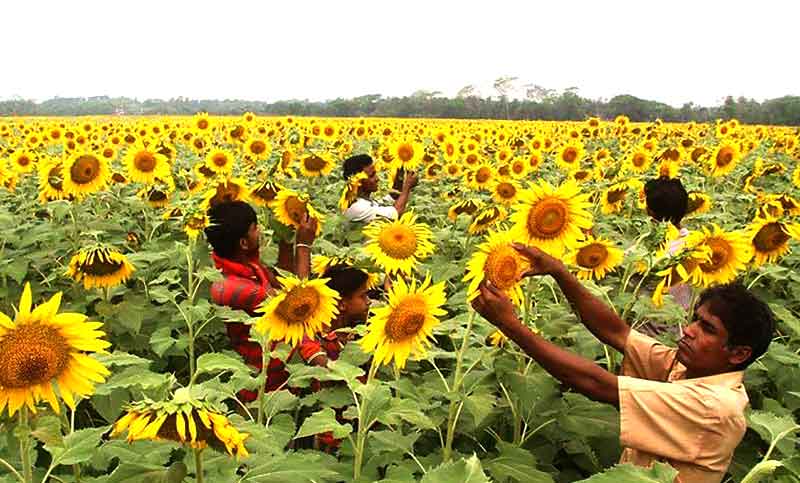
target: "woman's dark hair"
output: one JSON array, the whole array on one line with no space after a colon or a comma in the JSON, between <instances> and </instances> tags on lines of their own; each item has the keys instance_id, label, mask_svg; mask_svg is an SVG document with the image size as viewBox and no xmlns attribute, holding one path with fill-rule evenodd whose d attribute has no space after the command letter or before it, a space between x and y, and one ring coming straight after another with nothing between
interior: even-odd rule
<instances>
[{"instance_id":1,"label":"woman's dark hair","mask_svg":"<svg viewBox=\"0 0 800 483\"><path fill-rule=\"evenodd\" d=\"M224 258L232 258L236 253L241 238L246 237L251 225L257 222L257 216L255 211L248 203L241 201L232 201L217 204L209 209L208 214L210 225L204 231L208 241L217 255Z\"/></svg>"},{"instance_id":2,"label":"woman's dark hair","mask_svg":"<svg viewBox=\"0 0 800 483\"><path fill-rule=\"evenodd\" d=\"M352 296L355 292L366 284L368 280L368 274L363 270L347 265L335 265L328 268L323 274L323 278L329 278L326 285L337 292L341 298L346 298Z\"/></svg>"},{"instance_id":3,"label":"woman's dark hair","mask_svg":"<svg viewBox=\"0 0 800 483\"><path fill-rule=\"evenodd\" d=\"M728 332L727 346L749 346L752 350L751 357L735 368L739 370L744 369L766 352L774 334L776 322L773 314L768 305L759 299L740 283L733 283L721 285L707 289L701 293L695 307L699 307L703 304L707 304L709 312L720 319Z\"/></svg>"},{"instance_id":4,"label":"woman's dark hair","mask_svg":"<svg viewBox=\"0 0 800 483\"><path fill-rule=\"evenodd\" d=\"M344 179L347 180L352 176L360 172L365 168L373 163L373 159L367 154L358 154L346 159L343 164L343 171Z\"/></svg>"},{"instance_id":5,"label":"woman's dark hair","mask_svg":"<svg viewBox=\"0 0 800 483\"><path fill-rule=\"evenodd\" d=\"M688 206L688 194L680 180L663 176L656 179L652 179L648 180L644 187L647 207L651 210L651 214L657 221L670 221L677 227L686 213Z\"/></svg>"}]
</instances>

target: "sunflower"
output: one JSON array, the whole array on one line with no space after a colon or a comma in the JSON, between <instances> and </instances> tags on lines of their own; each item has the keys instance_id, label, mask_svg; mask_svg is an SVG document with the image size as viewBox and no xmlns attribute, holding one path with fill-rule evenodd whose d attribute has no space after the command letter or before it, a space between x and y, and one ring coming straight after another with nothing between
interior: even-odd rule
<instances>
[{"instance_id":1,"label":"sunflower","mask_svg":"<svg viewBox=\"0 0 800 483\"><path fill-rule=\"evenodd\" d=\"M514 225L512 232L516 240L529 242L554 256L560 256L566 248L572 247L582 235L582 230L591 228L592 224L591 205L586 194L581 194L580 190L574 182L566 182L556 189L546 181L543 180L520 193L520 203L516 204L510 219Z\"/></svg>"},{"instance_id":2,"label":"sunflower","mask_svg":"<svg viewBox=\"0 0 800 483\"><path fill-rule=\"evenodd\" d=\"M265 301L258 310L262 315L255 324L255 328L260 334L268 334L270 341L284 341L293 346L297 346L305 336L312 338L321 332L335 317L338 313L339 294L325 284L329 280L325 278L311 280L299 279L293 276L277 278L282 287L279 294Z\"/></svg>"},{"instance_id":3,"label":"sunflower","mask_svg":"<svg viewBox=\"0 0 800 483\"><path fill-rule=\"evenodd\" d=\"M471 198L457 202L448 209L448 218L452 221L456 221L458 215L463 214L472 215L482 207L483 203L479 199Z\"/></svg>"},{"instance_id":4,"label":"sunflower","mask_svg":"<svg viewBox=\"0 0 800 483\"><path fill-rule=\"evenodd\" d=\"M481 163L471 171L467 171L473 175L468 181L468 186L476 190L487 189L491 187L496 174L494 169L489 163Z\"/></svg>"},{"instance_id":5,"label":"sunflower","mask_svg":"<svg viewBox=\"0 0 800 483\"><path fill-rule=\"evenodd\" d=\"M581 162L583 158L585 150L583 145L579 142L570 142L561 147L556 156L556 162L561 168L567 171L572 171L580 168Z\"/></svg>"},{"instance_id":6,"label":"sunflower","mask_svg":"<svg viewBox=\"0 0 800 483\"><path fill-rule=\"evenodd\" d=\"M502 232L490 231L484 243L478 245L477 250L466 264L467 273L462 281L470 281L467 292L470 301L479 295L479 285L485 279L508 295L515 304L521 305L523 300L523 294L519 276L531 266L526 258L520 255L511 245L514 240L508 231Z\"/></svg>"},{"instance_id":7,"label":"sunflower","mask_svg":"<svg viewBox=\"0 0 800 483\"><path fill-rule=\"evenodd\" d=\"M516 203L518 194L520 190L517 184L510 180L495 180L492 187L492 197L496 202L507 206Z\"/></svg>"},{"instance_id":8,"label":"sunflower","mask_svg":"<svg viewBox=\"0 0 800 483\"><path fill-rule=\"evenodd\" d=\"M624 205L629 187L627 183L618 183L609 187L602 192L601 199L601 212L604 214L611 214L620 212Z\"/></svg>"},{"instance_id":9,"label":"sunflower","mask_svg":"<svg viewBox=\"0 0 800 483\"><path fill-rule=\"evenodd\" d=\"M652 154L643 146L636 149L631 152L626 159L626 167L631 171L635 173L643 173L647 171L652 163Z\"/></svg>"},{"instance_id":10,"label":"sunflower","mask_svg":"<svg viewBox=\"0 0 800 483\"><path fill-rule=\"evenodd\" d=\"M205 167L217 174L231 174L235 160L233 153L227 150L219 148L215 148L210 151L205 158Z\"/></svg>"},{"instance_id":11,"label":"sunflower","mask_svg":"<svg viewBox=\"0 0 800 483\"><path fill-rule=\"evenodd\" d=\"M183 217L183 230L191 240L196 240L198 236L204 229L210 225L210 220L206 214L202 212L193 212L195 213L190 213Z\"/></svg>"},{"instance_id":12,"label":"sunflower","mask_svg":"<svg viewBox=\"0 0 800 483\"><path fill-rule=\"evenodd\" d=\"M75 394L85 398L94 392L94 383L103 383L110 372L99 362L85 352L104 352L111 344L101 338L106 334L98 329L104 324L97 322L88 322L86 315L75 313L58 313L62 296L60 292L51 297L49 301L32 309L32 298L30 284L26 282L14 320L0 312L0 413L7 405L10 418L24 404L35 413L38 401L46 401L56 413L60 413L60 406L53 383L57 386L58 393L65 403L74 410L76 406Z\"/></svg>"},{"instance_id":13,"label":"sunflower","mask_svg":"<svg viewBox=\"0 0 800 483\"><path fill-rule=\"evenodd\" d=\"M202 112L195 115L192 121L192 126L196 133L210 133L213 126L212 121L208 113Z\"/></svg>"},{"instance_id":14,"label":"sunflower","mask_svg":"<svg viewBox=\"0 0 800 483\"><path fill-rule=\"evenodd\" d=\"M131 275L135 268L122 253L112 248L104 247L92 247L81 250L71 258L68 269L66 274L78 283L82 281L85 289L89 289L93 287L113 287L126 281Z\"/></svg>"},{"instance_id":15,"label":"sunflower","mask_svg":"<svg viewBox=\"0 0 800 483\"><path fill-rule=\"evenodd\" d=\"M481 234L487 231L492 226L506 218L507 214L506 210L501 206L491 206L486 208L485 208L475 214L471 223L468 229L468 234Z\"/></svg>"},{"instance_id":16,"label":"sunflower","mask_svg":"<svg viewBox=\"0 0 800 483\"><path fill-rule=\"evenodd\" d=\"M59 160L39 164L39 200L43 203L50 201L67 199L71 196L64 191L63 182L63 175L62 162ZM2 178L0 175L0 182Z\"/></svg>"},{"instance_id":17,"label":"sunflower","mask_svg":"<svg viewBox=\"0 0 800 483\"><path fill-rule=\"evenodd\" d=\"M345 211L349 206L353 204L357 198L360 186L362 180L367 179L367 175L363 172L360 172L355 175L350 177L346 182L341 194L338 204L340 211Z\"/></svg>"},{"instance_id":18,"label":"sunflower","mask_svg":"<svg viewBox=\"0 0 800 483\"><path fill-rule=\"evenodd\" d=\"M460 164L455 162L447 163L444 168L444 172L450 177L457 177L461 175L462 168Z\"/></svg>"},{"instance_id":19,"label":"sunflower","mask_svg":"<svg viewBox=\"0 0 800 483\"><path fill-rule=\"evenodd\" d=\"M508 340L508 338L502 331L498 330L494 330L486 339L486 343L495 347L500 347L498 348L504 347Z\"/></svg>"},{"instance_id":20,"label":"sunflower","mask_svg":"<svg viewBox=\"0 0 800 483\"><path fill-rule=\"evenodd\" d=\"M373 315L369 321L368 331L360 343L364 351L373 353L377 364L387 364L393 360L398 369L403 369L410 355L421 357L425 355L425 347L430 344L433 329L439 322L438 317L446 316L446 311L441 308L446 302L443 282L431 286L431 280L428 275L419 287L414 279L410 285L401 277L394 282L388 293L388 302L386 306L373 309Z\"/></svg>"},{"instance_id":21,"label":"sunflower","mask_svg":"<svg viewBox=\"0 0 800 483\"><path fill-rule=\"evenodd\" d=\"M111 172L107 161L97 155L86 152L74 154L65 163L62 171L63 175L63 187L65 192L78 198L97 192L105 188L109 183L111 176Z\"/></svg>"},{"instance_id":22,"label":"sunflower","mask_svg":"<svg viewBox=\"0 0 800 483\"><path fill-rule=\"evenodd\" d=\"M707 194L700 192L690 192L688 195L688 202L686 216L699 214L707 212L711 209L711 198Z\"/></svg>"},{"instance_id":23,"label":"sunflower","mask_svg":"<svg viewBox=\"0 0 800 483\"><path fill-rule=\"evenodd\" d=\"M521 157L516 157L509 163L509 171L512 178L518 179L522 179L527 175L529 168L527 161Z\"/></svg>"},{"instance_id":24,"label":"sunflower","mask_svg":"<svg viewBox=\"0 0 800 483\"><path fill-rule=\"evenodd\" d=\"M137 195L149 205L154 208L161 208L165 207L169 204L171 196L175 189L174 183L171 177L165 179L167 180L156 179L152 185L146 186L137 192Z\"/></svg>"},{"instance_id":25,"label":"sunflower","mask_svg":"<svg viewBox=\"0 0 800 483\"><path fill-rule=\"evenodd\" d=\"M679 163L675 162L668 159L663 159L658 166L658 177L664 177L673 179L677 178L679 170Z\"/></svg>"},{"instance_id":26,"label":"sunflower","mask_svg":"<svg viewBox=\"0 0 800 483\"><path fill-rule=\"evenodd\" d=\"M664 269L656 272L656 275L662 277L655 289L652 296L652 302L657 307L663 306L663 297L673 287L679 284L690 282L699 268L700 263L708 262L708 255L707 251L699 250L687 250L683 254L677 261Z\"/></svg>"},{"instance_id":27,"label":"sunflower","mask_svg":"<svg viewBox=\"0 0 800 483\"><path fill-rule=\"evenodd\" d=\"M268 180L260 183L249 191L249 199L255 204L262 207L266 206L275 199L277 194L285 188L273 180Z\"/></svg>"},{"instance_id":28,"label":"sunflower","mask_svg":"<svg viewBox=\"0 0 800 483\"><path fill-rule=\"evenodd\" d=\"M201 206L205 209L215 206L220 203L235 201L246 201L249 199L245 181L240 178L227 178L216 183L212 189L207 190L203 202Z\"/></svg>"},{"instance_id":29,"label":"sunflower","mask_svg":"<svg viewBox=\"0 0 800 483\"><path fill-rule=\"evenodd\" d=\"M404 140L392 143L390 147L390 153L392 157L393 163L396 167L402 167L407 171L411 171L418 167L422 160L424 149L422 145L416 142Z\"/></svg>"},{"instance_id":30,"label":"sunflower","mask_svg":"<svg viewBox=\"0 0 800 483\"><path fill-rule=\"evenodd\" d=\"M379 267L389 273L399 272L409 274L419 259L424 258L433 253L435 247L430 240L432 234L427 225L415 223L416 217L412 212L406 212L397 220L377 220L369 224L363 232L369 238L363 251L373 259Z\"/></svg>"},{"instance_id":31,"label":"sunflower","mask_svg":"<svg viewBox=\"0 0 800 483\"><path fill-rule=\"evenodd\" d=\"M766 263L774 263L789 251L789 241L793 238L796 240L800 239L800 224L780 221L774 218L757 218L748 229L748 237L751 241L754 256L753 263L756 267L760 266Z\"/></svg>"},{"instance_id":32,"label":"sunflower","mask_svg":"<svg viewBox=\"0 0 800 483\"><path fill-rule=\"evenodd\" d=\"M323 218L321 214L315 210L310 203L308 195L299 193L289 189L284 189L278 193L273 202L269 204L277 220L284 225L297 229L303 220L306 214L318 221L316 234L319 235L321 228Z\"/></svg>"},{"instance_id":33,"label":"sunflower","mask_svg":"<svg viewBox=\"0 0 800 483\"><path fill-rule=\"evenodd\" d=\"M12 154L10 159L12 168L18 175L30 173L35 169L38 158L33 152L27 151L19 151Z\"/></svg>"},{"instance_id":34,"label":"sunflower","mask_svg":"<svg viewBox=\"0 0 800 483\"><path fill-rule=\"evenodd\" d=\"M566 263L576 266L578 270L577 274L578 278L586 280L594 279L599 280L603 278L621 264L623 257L623 251L617 248L608 240L600 238L589 237L573 248L565 258Z\"/></svg>"},{"instance_id":35,"label":"sunflower","mask_svg":"<svg viewBox=\"0 0 800 483\"><path fill-rule=\"evenodd\" d=\"M730 142L724 142L719 144L708 159L709 165L709 169L711 176L716 177L722 176L731 172L735 167L741 157L740 149L737 144Z\"/></svg>"},{"instance_id":36,"label":"sunflower","mask_svg":"<svg viewBox=\"0 0 800 483\"><path fill-rule=\"evenodd\" d=\"M205 402L191 399L181 395L182 389L176 392L176 397L169 401L155 402L148 399L127 405L126 414L114 423L111 437L117 436L127 430L127 442L141 440L171 440L201 449L209 446L220 451L224 448L230 456L245 457L250 455L243 444L250 434L239 432L222 412Z\"/></svg>"},{"instance_id":37,"label":"sunflower","mask_svg":"<svg viewBox=\"0 0 800 483\"><path fill-rule=\"evenodd\" d=\"M713 225L713 229L704 228L696 248L708 250L709 256L708 260L700 263L693 275L693 283L707 287L715 283L727 283L735 279L738 272L746 268L748 261L754 256L751 241L745 233L737 232L725 232L716 225Z\"/></svg>"},{"instance_id":38,"label":"sunflower","mask_svg":"<svg viewBox=\"0 0 800 483\"><path fill-rule=\"evenodd\" d=\"M792 178L792 183L793 183L795 187L800 188L800 166L799 166L793 171Z\"/></svg>"},{"instance_id":39,"label":"sunflower","mask_svg":"<svg viewBox=\"0 0 800 483\"><path fill-rule=\"evenodd\" d=\"M272 144L267 140L256 138L252 138L245 143L244 152L253 159L261 160L269 158L272 152Z\"/></svg>"},{"instance_id":40,"label":"sunflower","mask_svg":"<svg viewBox=\"0 0 800 483\"><path fill-rule=\"evenodd\" d=\"M333 171L335 164L327 155L321 154L310 154L300 159L299 167L302 174L307 177L327 176Z\"/></svg>"},{"instance_id":41,"label":"sunflower","mask_svg":"<svg viewBox=\"0 0 800 483\"><path fill-rule=\"evenodd\" d=\"M142 142L128 148L123 161L126 167L129 179L133 181L150 184L154 182L158 178L163 178L169 175L169 165L166 156L148 148Z\"/></svg>"}]
</instances>

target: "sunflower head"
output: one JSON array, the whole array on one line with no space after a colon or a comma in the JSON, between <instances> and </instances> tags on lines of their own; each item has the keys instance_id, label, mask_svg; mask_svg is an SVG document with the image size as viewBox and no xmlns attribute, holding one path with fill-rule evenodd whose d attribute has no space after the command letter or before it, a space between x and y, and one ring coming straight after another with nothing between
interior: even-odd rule
<instances>
[{"instance_id":1,"label":"sunflower head","mask_svg":"<svg viewBox=\"0 0 800 483\"><path fill-rule=\"evenodd\" d=\"M467 264L467 273L462 281L470 281L468 288L468 301L477 297L480 283L484 280L488 280L496 287L508 294L511 299L518 305L522 304L523 296L520 281L520 277L530 266L529 262L512 247L513 239L509 232L494 232L490 231L485 242L478 246L477 250Z\"/></svg>"},{"instance_id":2,"label":"sunflower head","mask_svg":"<svg viewBox=\"0 0 800 483\"><path fill-rule=\"evenodd\" d=\"M389 273L401 272L407 274L411 272L418 259L424 258L431 254L435 248L430 240L432 235L427 225L416 222L416 216L410 212L406 212L397 220L378 220L371 223L363 230L368 239L367 243L364 249L365 253L375 260L376 264Z\"/></svg>"},{"instance_id":3,"label":"sunflower head","mask_svg":"<svg viewBox=\"0 0 800 483\"><path fill-rule=\"evenodd\" d=\"M118 285L126 281L134 271L134 267L123 254L113 248L97 246L81 250L70 259L67 275L77 282L82 282L86 290L95 287L109 288Z\"/></svg>"},{"instance_id":4,"label":"sunflower head","mask_svg":"<svg viewBox=\"0 0 800 483\"><path fill-rule=\"evenodd\" d=\"M490 228L506 218L508 212L501 206L490 206L478 211L473 217L473 219L467 231L471 234L481 234L486 232Z\"/></svg>"},{"instance_id":5,"label":"sunflower head","mask_svg":"<svg viewBox=\"0 0 800 483\"><path fill-rule=\"evenodd\" d=\"M76 406L75 395L85 397L94 393L94 383L103 382L110 372L99 362L85 352L104 352L111 344L101 338L106 334L99 330L103 323L86 321L86 315L75 313L58 313L62 293L57 293L47 302L33 309L30 284L26 282L14 320L0 312L0 413L7 405L10 417L24 404L32 411L36 413L36 404L44 399L57 414L60 410L56 388L60 397L73 410Z\"/></svg>"},{"instance_id":6,"label":"sunflower head","mask_svg":"<svg viewBox=\"0 0 800 483\"><path fill-rule=\"evenodd\" d=\"M724 284L733 281L739 272L746 268L748 261L752 258L753 250L747 235L741 232L727 232L721 229L716 225L712 225L712 229L704 228L702 237L699 238L696 248L707 251L708 257L706 261L700 263L693 279L694 283L706 287L716 283Z\"/></svg>"},{"instance_id":7,"label":"sunflower head","mask_svg":"<svg viewBox=\"0 0 800 483\"><path fill-rule=\"evenodd\" d=\"M566 261L577 268L578 277L582 279L594 279L599 280L605 277L609 272L613 270L622 262L623 256L623 251L616 247L608 240L600 238L588 237L587 239L577 244L567 256Z\"/></svg>"},{"instance_id":8,"label":"sunflower head","mask_svg":"<svg viewBox=\"0 0 800 483\"><path fill-rule=\"evenodd\" d=\"M317 225L317 236L321 231L321 227L323 218L321 214L315 210L310 203L308 195L296 192L288 189L284 189L279 192L273 201L269 204L277 220L284 225L297 229L307 216L317 219L319 223Z\"/></svg>"},{"instance_id":9,"label":"sunflower head","mask_svg":"<svg viewBox=\"0 0 800 483\"><path fill-rule=\"evenodd\" d=\"M482 207L483 203L478 199L474 198L459 201L450 207L448 211L448 217L451 221L455 221L460 214L472 215Z\"/></svg>"},{"instance_id":10,"label":"sunflower head","mask_svg":"<svg viewBox=\"0 0 800 483\"><path fill-rule=\"evenodd\" d=\"M255 329L262 334L268 334L269 340L276 341L284 341L295 347L305 336L314 337L330 324L338 313L339 293L325 285L328 279L305 280L291 277L279 278L282 288L279 294L266 301L259 310L264 315L256 321Z\"/></svg>"}]
</instances>

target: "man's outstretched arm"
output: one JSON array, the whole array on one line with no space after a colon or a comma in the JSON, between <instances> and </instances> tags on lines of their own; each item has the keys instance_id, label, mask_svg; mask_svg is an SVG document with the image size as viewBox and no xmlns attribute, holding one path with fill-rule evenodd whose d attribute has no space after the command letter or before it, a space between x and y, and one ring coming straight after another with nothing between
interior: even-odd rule
<instances>
[{"instance_id":1,"label":"man's outstretched arm","mask_svg":"<svg viewBox=\"0 0 800 483\"><path fill-rule=\"evenodd\" d=\"M630 329L626 322L621 319L614 309L589 292L571 272L557 259L536 248L519 244L513 244L516 249L531 262L531 269L525 275L549 274L554 278L582 322L600 341L613 347L623 353Z\"/></svg>"},{"instance_id":2,"label":"man's outstretched arm","mask_svg":"<svg viewBox=\"0 0 800 483\"><path fill-rule=\"evenodd\" d=\"M472 303L475 310L496 326L508 337L520 346L529 356L535 360L549 373L564 384L578 392L594 400L605 402L618 406L619 400L617 376L603 369L593 362L559 347L531 331L517 317L512 303L502 291L485 282L480 285L480 294Z\"/></svg>"}]
</instances>

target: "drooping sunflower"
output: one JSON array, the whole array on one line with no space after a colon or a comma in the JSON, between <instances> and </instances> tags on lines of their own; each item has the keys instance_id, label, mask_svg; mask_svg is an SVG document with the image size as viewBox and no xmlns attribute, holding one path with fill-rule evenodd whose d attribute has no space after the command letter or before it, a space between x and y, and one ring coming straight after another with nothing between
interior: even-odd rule
<instances>
[{"instance_id":1,"label":"drooping sunflower","mask_svg":"<svg viewBox=\"0 0 800 483\"><path fill-rule=\"evenodd\" d=\"M479 285L485 279L489 280L492 284L508 295L515 304L521 305L523 298L522 285L519 279L520 275L530 267L528 260L517 252L511 245L514 240L508 231L502 232L490 231L484 243L478 245L477 250L466 264L467 273L462 281L470 281L468 288L468 300L472 300L479 295Z\"/></svg>"},{"instance_id":2,"label":"drooping sunflower","mask_svg":"<svg viewBox=\"0 0 800 483\"><path fill-rule=\"evenodd\" d=\"M75 395L86 397L94 393L94 384L103 382L110 373L105 366L86 353L91 352L104 352L111 344L101 338L106 334L99 330L103 323L87 321L87 316L79 313L58 313L62 296L60 291L45 303L33 308L30 284L26 282L20 301L17 313L14 320L0 312L0 414L7 405L10 418L24 404L35 413L38 401L46 401L56 413L60 413L59 396L74 411L76 404Z\"/></svg>"},{"instance_id":3,"label":"drooping sunflower","mask_svg":"<svg viewBox=\"0 0 800 483\"><path fill-rule=\"evenodd\" d=\"M739 146L734 142L722 141L717 147L709 158L709 169L711 176L716 177L722 176L731 172L735 167L741 157Z\"/></svg>"},{"instance_id":4,"label":"drooping sunflower","mask_svg":"<svg viewBox=\"0 0 800 483\"><path fill-rule=\"evenodd\" d=\"M501 206L489 206L477 212L473 217L473 219L468 229L468 234L481 234L486 232L490 228L506 218L508 212Z\"/></svg>"},{"instance_id":5,"label":"drooping sunflower","mask_svg":"<svg viewBox=\"0 0 800 483\"><path fill-rule=\"evenodd\" d=\"M780 221L774 218L757 218L748 229L748 238L751 240L753 252L753 264L757 267L769 262L773 263L786 254L789 250L789 242L792 238L796 240L800 239L800 224L786 221Z\"/></svg>"},{"instance_id":6,"label":"drooping sunflower","mask_svg":"<svg viewBox=\"0 0 800 483\"><path fill-rule=\"evenodd\" d=\"M66 274L77 282L82 282L86 290L95 287L109 288L118 285L126 281L135 269L124 254L112 248L106 247L91 247L81 250L71 258L68 269Z\"/></svg>"},{"instance_id":7,"label":"drooping sunflower","mask_svg":"<svg viewBox=\"0 0 800 483\"><path fill-rule=\"evenodd\" d=\"M170 168L168 162L167 157L148 147L141 143L128 147L123 162L126 167L129 179L133 181L149 184L154 182L158 178L163 178L169 175Z\"/></svg>"},{"instance_id":8,"label":"drooping sunflower","mask_svg":"<svg viewBox=\"0 0 800 483\"><path fill-rule=\"evenodd\" d=\"M574 182L567 182L556 188L542 179L538 184L531 185L529 189L522 191L519 196L520 202L516 205L510 219L513 224L512 233L516 240L523 241L536 246L554 256L560 256L565 249L574 246L578 239L583 238L582 230L592 228L591 205L586 194L581 194L580 190Z\"/></svg>"},{"instance_id":9,"label":"drooping sunflower","mask_svg":"<svg viewBox=\"0 0 800 483\"><path fill-rule=\"evenodd\" d=\"M623 251L616 247L608 239L589 237L574 247L566 256L565 262L576 267L578 278L586 280L594 279L599 281L620 265L623 259Z\"/></svg>"},{"instance_id":10,"label":"drooping sunflower","mask_svg":"<svg viewBox=\"0 0 800 483\"><path fill-rule=\"evenodd\" d=\"M284 189L278 193L274 200L269 205L277 221L287 226L298 228L306 215L317 219L317 235L321 232L323 217L310 203L308 195L304 194L288 189Z\"/></svg>"},{"instance_id":11,"label":"drooping sunflower","mask_svg":"<svg viewBox=\"0 0 800 483\"><path fill-rule=\"evenodd\" d=\"M70 156L63 166L63 186L66 193L74 196L77 198L81 198L89 194L98 192L107 186L111 177L111 171L109 167L108 162L101 157L92 153L86 152L79 152Z\"/></svg>"},{"instance_id":12,"label":"drooping sunflower","mask_svg":"<svg viewBox=\"0 0 800 483\"><path fill-rule=\"evenodd\" d=\"M360 343L365 352L370 352L379 364L387 364L393 360L398 369L404 368L409 356L422 357L430 343L433 329L439 322L438 318L446 315L446 311L441 308L446 302L443 282L431 286L431 280L428 275L419 287L414 279L410 285L401 277L397 279L389 290L387 306L373 309L373 315L369 320L368 332Z\"/></svg>"},{"instance_id":13,"label":"drooping sunflower","mask_svg":"<svg viewBox=\"0 0 800 483\"><path fill-rule=\"evenodd\" d=\"M54 160L46 163L40 163L39 168L39 200L43 203L56 200L67 199L71 196L65 192L63 185L63 176L62 161L58 160ZM0 176L0 183L2 180L2 176Z\"/></svg>"},{"instance_id":14,"label":"drooping sunflower","mask_svg":"<svg viewBox=\"0 0 800 483\"><path fill-rule=\"evenodd\" d=\"M186 214L183 218L183 231L186 233L190 240L196 240L199 235L204 229L210 225L210 221L206 213L200 212L192 212Z\"/></svg>"},{"instance_id":15,"label":"drooping sunflower","mask_svg":"<svg viewBox=\"0 0 800 483\"><path fill-rule=\"evenodd\" d=\"M611 214L620 212L624 205L629 187L628 187L627 183L618 183L609 187L601 193L601 212L604 214Z\"/></svg>"},{"instance_id":16,"label":"drooping sunflower","mask_svg":"<svg viewBox=\"0 0 800 483\"><path fill-rule=\"evenodd\" d=\"M567 171L571 171L579 169L584 156L585 150L583 144L578 141L571 141L560 148L555 158L558 166Z\"/></svg>"},{"instance_id":17,"label":"drooping sunflower","mask_svg":"<svg viewBox=\"0 0 800 483\"><path fill-rule=\"evenodd\" d=\"M217 174L229 174L233 171L233 167L235 163L235 158L232 152L225 149L215 148L208 153L205 159L205 167Z\"/></svg>"},{"instance_id":18,"label":"drooping sunflower","mask_svg":"<svg viewBox=\"0 0 800 483\"><path fill-rule=\"evenodd\" d=\"M456 221L458 215L463 214L472 215L483 206L483 202L475 198L472 198L459 201L450 207L448 211L448 218L452 221Z\"/></svg>"},{"instance_id":19,"label":"drooping sunflower","mask_svg":"<svg viewBox=\"0 0 800 483\"><path fill-rule=\"evenodd\" d=\"M300 279L293 276L277 278L283 287L278 294L264 302L258 310L262 315L255 324L256 330L262 334L268 334L269 340L274 341L284 341L293 346L298 345L305 336L312 338L321 332L335 317L338 313L338 303L340 296L337 292L326 285L327 279L323 278L311 280Z\"/></svg>"},{"instance_id":20,"label":"drooping sunflower","mask_svg":"<svg viewBox=\"0 0 800 483\"><path fill-rule=\"evenodd\" d=\"M715 283L725 284L735 279L738 273L746 268L748 261L753 257L753 249L747 234L740 232L726 232L716 225L712 225L712 229L703 228L703 232L696 247L700 249L708 249L709 259L699 264L693 275L693 284L707 287Z\"/></svg>"},{"instance_id":21,"label":"drooping sunflower","mask_svg":"<svg viewBox=\"0 0 800 483\"><path fill-rule=\"evenodd\" d=\"M430 240L432 235L428 226L421 223L416 223L416 216L410 212L406 212L397 220L378 220L371 223L362 231L368 239L363 251L374 260L379 267L389 273L399 273L410 274L418 260L426 257L435 251L435 247Z\"/></svg>"},{"instance_id":22,"label":"drooping sunflower","mask_svg":"<svg viewBox=\"0 0 800 483\"><path fill-rule=\"evenodd\" d=\"M270 202L274 201L277 195L284 187L272 180L266 180L257 185L249 191L249 197L252 202L257 205L263 207L267 206Z\"/></svg>"},{"instance_id":23,"label":"drooping sunflower","mask_svg":"<svg viewBox=\"0 0 800 483\"><path fill-rule=\"evenodd\" d=\"M126 414L113 424L112 438L127 431L127 442L141 440L171 440L199 449L211 447L220 451L225 450L230 456L245 457L250 456L244 444L249 435L238 431L223 412L206 402L183 397L179 394L183 389L176 392L176 397L169 401L156 402L147 399L126 405Z\"/></svg>"},{"instance_id":24,"label":"drooping sunflower","mask_svg":"<svg viewBox=\"0 0 800 483\"><path fill-rule=\"evenodd\" d=\"M201 205L205 210L220 203L235 201L248 201L248 193L245 180L239 178L228 178L212 184L212 188L206 191L203 201Z\"/></svg>"}]
</instances>

